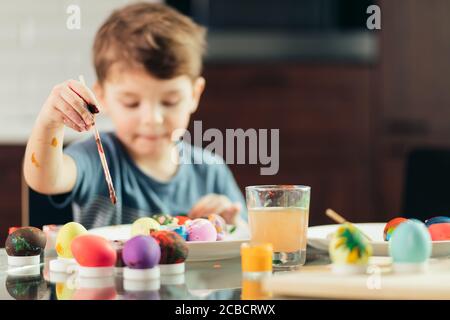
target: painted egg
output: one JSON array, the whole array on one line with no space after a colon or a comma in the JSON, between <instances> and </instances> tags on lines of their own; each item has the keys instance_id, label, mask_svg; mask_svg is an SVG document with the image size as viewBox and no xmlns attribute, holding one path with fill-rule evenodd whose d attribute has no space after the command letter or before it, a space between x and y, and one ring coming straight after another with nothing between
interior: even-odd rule
<instances>
[{"instance_id":1,"label":"painted egg","mask_svg":"<svg viewBox=\"0 0 450 320\"><path fill-rule=\"evenodd\" d=\"M153 215L152 218L157 221L160 225L176 225L178 224L178 220L177 218L167 214L155 214L157 215Z\"/></svg>"},{"instance_id":2,"label":"painted egg","mask_svg":"<svg viewBox=\"0 0 450 320\"><path fill-rule=\"evenodd\" d=\"M80 235L87 233L87 230L81 224L74 222L70 222L62 226L57 235L55 248L57 253L59 257L66 258L73 258L71 248L71 244L74 238Z\"/></svg>"},{"instance_id":3,"label":"painted egg","mask_svg":"<svg viewBox=\"0 0 450 320\"><path fill-rule=\"evenodd\" d=\"M368 263L368 259L372 254L372 247L370 244L360 231L353 225L349 223L342 224L333 235L329 247L330 258L334 264L345 265L364 265Z\"/></svg>"},{"instance_id":4,"label":"painted egg","mask_svg":"<svg viewBox=\"0 0 450 320\"><path fill-rule=\"evenodd\" d=\"M10 234L7 238L5 243L5 247L6 251L9 256L33 256L40 255L42 251L45 247L47 239L45 233L41 230L37 228L33 227L23 227L16 230Z\"/></svg>"},{"instance_id":5,"label":"painted egg","mask_svg":"<svg viewBox=\"0 0 450 320\"><path fill-rule=\"evenodd\" d=\"M151 232L160 230L160 224L155 220L149 217L144 217L138 219L132 224L131 233L132 236L141 235L150 235Z\"/></svg>"},{"instance_id":6,"label":"painted egg","mask_svg":"<svg viewBox=\"0 0 450 320\"><path fill-rule=\"evenodd\" d=\"M434 223L436 224L429 225L428 228L432 241L445 241L450 240L450 223Z\"/></svg>"},{"instance_id":7,"label":"painted egg","mask_svg":"<svg viewBox=\"0 0 450 320\"><path fill-rule=\"evenodd\" d=\"M383 237L385 241L389 241L390 238L393 232L398 226L400 224L408 220L408 219L401 217L396 217L388 222L384 228Z\"/></svg>"},{"instance_id":8,"label":"painted egg","mask_svg":"<svg viewBox=\"0 0 450 320\"><path fill-rule=\"evenodd\" d=\"M72 300L75 292L75 288L73 288L69 285L68 284L69 281L65 282L60 282L55 284L55 290L56 296L58 300Z\"/></svg>"},{"instance_id":9,"label":"painted egg","mask_svg":"<svg viewBox=\"0 0 450 320\"><path fill-rule=\"evenodd\" d=\"M215 214L211 214L208 216L208 220L213 224L216 229L217 233L217 239L215 240L222 240L224 239L226 235L227 225L225 221L220 215Z\"/></svg>"},{"instance_id":10,"label":"painted egg","mask_svg":"<svg viewBox=\"0 0 450 320\"><path fill-rule=\"evenodd\" d=\"M180 263L185 261L188 255L188 248L185 241L181 236L176 233L172 231L159 231L152 233L152 237L157 241L161 249L161 253L160 264L173 264Z\"/></svg>"},{"instance_id":11,"label":"painted egg","mask_svg":"<svg viewBox=\"0 0 450 320\"><path fill-rule=\"evenodd\" d=\"M183 216L179 215L175 217L178 221L178 225L185 225L186 223L187 222L192 220L187 216Z\"/></svg>"},{"instance_id":12,"label":"painted egg","mask_svg":"<svg viewBox=\"0 0 450 320\"><path fill-rule=\"evenodd\" d=\"M430 225L444 223L450 223L450 217L442 216L439 216L435 217L425 220L425 225L429 227Z\"/></svg>"},{"instance_id":13,"label":"painted egg","mask_svg":"<svg viewBox=\"0 0 450 320\"><path fill-rule=\"evenodd\" d=\"M125 243L123 249L122 255L124 263L131 269L147 269L152 268L159 263L161 255L161 250L157 242L153 237L149 236L138 235L132 238Z\"/></svg>"},{"instance_id":14,"label":"painted egg","mask_svg":"<svg viewBox=\"0 0 450 320\"><path fill-rule=\"evenodd\" d=\"M72 253L78 264L84 267L110 267L115 265L117 256L116 252L108 240L100 236L95 235L91 234L84 234L76 237L72 242L71 247Z\"/></svg>"},{"instance_id":15,"label":"painted egg","mask_svg":"<svg viewBox=\"0 0 450 320\"><path fill-rule=\"evenodd\" d=\"M75 300L116 300L117 296L117 292L115 287L106 287L104 288L78 288L74 293L72 299Z\"/></svg>"},{"instance_id":16,"label":"painted egg","mask_svg":"<svg viewBox=\"0 0 450 320\"><path fill-rule=\"evenodd\" d=\"M6 289L11 296L12 297L17 300L42 300L47 293L49 285L48 284L43 277L29 276L31 277L17 276L12 276L8 275L5 282Z\"/></svg>"},{"instance_id":17,"label":"painted egg","mask_svg":"<svg viewBox=\"0 0 450 320\"><path fill-rule=\"evenodd\" d=\"M217 237L217 232L215 227L210 221L206 219L199 218L193 220L187 225L188 241L216 241Z\"/></svg>"},{"instance_id":18,"label":"painted egg","mask_svg":"<svg viewBox=\"0 0 450 320\"><path fill-rule=\"evenodd\" d=\"M187 227L184 225L178 225L176 226L161 226L161 230L164 230L173 231L177 233L179 235L185 240L187 240L188 233L187 232ZM152 234L153 236L153 233Z\"/></svg>"},{"instance_id":19,"label":"painted egg","mask_svg":"<svg viewBox=\"0 0 450 320\"><path fill-rule=\"evenodd\" d=\"M426 261L430 256L432 247L430 235L424 223L414 219L410 219L397 227L393 233L389 242L389 251L394 263L421 263Z\"/></svg>"}]
</instances>

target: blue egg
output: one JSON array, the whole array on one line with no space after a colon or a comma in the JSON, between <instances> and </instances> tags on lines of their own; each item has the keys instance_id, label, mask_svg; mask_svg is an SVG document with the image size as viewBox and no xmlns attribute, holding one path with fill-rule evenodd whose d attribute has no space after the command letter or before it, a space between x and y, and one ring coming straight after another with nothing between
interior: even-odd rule
<instances>
[{"instance_id":1,"label":"blue egg","mask_svg":"<svg viewBox=\"0 0 450 320\"><path fill-rule=\"evenodd\" d=\"M425 224L420 221L414 219L410 219L397 227L392 234L389 243L389 251L394 263L423 263L431 256L432 246L431 237Z\"/></svg>"},{"instance_id":2,"label":"blue egg","mask_svg":"<svg viewBox=\"0 0 450 320\"><path fill-rule=\"evenodd\" d=\"M431 218L425 221L426 226L429 226L433 224L444 223L450 223L450 217L442 216L438 216Z\"/></svg>"}]
</instances>

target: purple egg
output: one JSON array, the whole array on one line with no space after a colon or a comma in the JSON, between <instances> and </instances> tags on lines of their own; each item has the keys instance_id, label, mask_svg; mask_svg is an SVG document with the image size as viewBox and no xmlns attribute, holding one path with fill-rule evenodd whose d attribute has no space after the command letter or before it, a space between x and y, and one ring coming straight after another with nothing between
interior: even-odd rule
<instances>
[{"instance_id":1,"label":"purple egg","mask_svg":"<svg viewBox=\"0 0 450 320\"><path fill-rule=\"evenodd\" d=\"M125 243L122 252L122 258L124 262L129 268L134 269L147 269L152 268L159 263L161 255L161 251L159 246L157 242L152 236L139 235L132 238Z\"/></svg>"}]
</instances>

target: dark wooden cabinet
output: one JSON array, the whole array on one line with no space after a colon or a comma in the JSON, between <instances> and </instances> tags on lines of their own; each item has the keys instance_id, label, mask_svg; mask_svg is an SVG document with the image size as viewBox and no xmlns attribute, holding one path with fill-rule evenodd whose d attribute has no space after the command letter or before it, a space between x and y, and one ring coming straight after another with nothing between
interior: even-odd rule
<instances>
[{"instance_id":1,"label":"dark wooden cabinet","mask_svg":"<svg viewBox=\"0 0 450 320\"><path fill-rule=\"evenodd\" d=\"M324 214L326 208L331 207L355 221L375 220L371 207L371 105L372 67L365 65L314 65L279 63L278 64L228 65L208 65L205 71L207 86L198 111L193 118L203 121L203 130L210 128L219 128L223 133L227 129L280 129L279 151L280 155L279 172L274 176L260 176L260 165L241 165L235 164L230 166L241 188L256 184L304 184L312 187L310 225L331 222Z\"/></svg>"},{"instance_id":2,"label":"dark wooden cabinet","mask_svg":"<svg viewBox=\"0 0 450 320\"><path fill-rule=\"evenodd\" d=\"M0 146L0 166L1 170L0 179L0 247L3 247L7 236L9 227L14 226L20 226L22 222L21 194L22 180L22 161L25 150L25 146Z\"/></svg>"}]
</instances>

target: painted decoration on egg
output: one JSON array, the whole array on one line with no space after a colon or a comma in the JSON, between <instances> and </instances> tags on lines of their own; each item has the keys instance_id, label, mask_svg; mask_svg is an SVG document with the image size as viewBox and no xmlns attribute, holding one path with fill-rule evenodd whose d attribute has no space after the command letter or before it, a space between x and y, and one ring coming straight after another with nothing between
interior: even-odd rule
<instances>
[{"instance_id":1,"label":"painted decoration on egg","mask_svg":"<svg viewBox=\"0 0 450 320\"><path fill-rule=\"evenodd\" d=\"M402 223L408 220L408 219L401 217L398 217L391 219L385 226L383 233L383 237L385 241L389 241L394 230Z\"/></svg>"},{"instance_id":2,"label":"painted decoration on egg","mask_svg":"<svg viewBox=\"0 0 450 320\"><path fill-rule=\"evenodd\" d=\"M157 241L161 249L161 253L160 264L173 264L180 263L185 261L188 255L188 248L183 238L176 233L172 231L158 231L152 233L152 237Z\"/></svg>"},{"instance_id":3,"label":"painted decoration on egg","mask_svg":"<svg viewBox=\"0 0 450 320\"><path fill-rule=\"evenodd\" d=\"M164 214L163 213L159 214L156 214L152 216L153 219L157 221L160 225L164 226L169 225L178 225L178 219L168 214Z\"/></svg>"},{"instance_id":4,"label":"painted decoration on egg","mask_svg":"<svg viewBox=\"0 0 450 320\"><path fill-rule=\"evenodd\" d=\"M358 229L353 225L349 223L342 224L334 234L329 246L330 257L333 263L338 264L367 264L369 258L372 254L372 248L370 244Z\"/></svg>"},{"instance_id":5,"label":"painted decoration on egg","mask_svg":"<svg viewBox=\"0 0 450 320\"><path fill-rule=\"evenodd\" d=\"M42 251L45 247L47 239L45 233L41 230L37 228L33 227L23 227L16 230L10 234L7 238L5 243L5 247L6 251L9 256L33 256L40 255Z\"/></svg>"}]
</instances>

